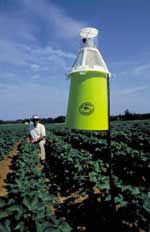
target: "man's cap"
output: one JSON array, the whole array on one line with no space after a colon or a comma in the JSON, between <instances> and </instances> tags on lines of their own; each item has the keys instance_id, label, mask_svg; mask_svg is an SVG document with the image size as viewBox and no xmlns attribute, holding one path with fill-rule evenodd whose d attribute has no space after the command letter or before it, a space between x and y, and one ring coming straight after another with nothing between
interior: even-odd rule
<instances>
[{"instance_id":1,"label":"man's cap","mask_svg":"<svg viewBox=\"0 0 150 232\"><path fill-rule=\"evenodd\" d=\"M39 115L35 114L37 115L33 115L32 118L32 120L39 120L40 119Z\"/></svg>"}]
</instances>

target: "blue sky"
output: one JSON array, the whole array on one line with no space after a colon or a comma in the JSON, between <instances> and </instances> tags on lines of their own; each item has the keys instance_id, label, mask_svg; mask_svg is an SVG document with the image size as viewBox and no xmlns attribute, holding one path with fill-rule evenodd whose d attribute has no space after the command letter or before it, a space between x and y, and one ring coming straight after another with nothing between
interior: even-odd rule
<instances>
[{"instance_id":1,"label":"blue sky","mask_svg":"<svg viewBox=\"0 0 150 232\"><path fill-rule=\"evenodd\" d=\"M98 39L98 46L106 63L112 75L110 82L111 94L111 114L123 113L125 109L139 113L150 112L150 107L148 103L150 96L150 32L149 28L150 20L150 0L91 0L78 0L74 1L60 0L0 0L0 91L1 95L0 100L0 119L14 119L30 117L36 112L42 117L55 117L59 115L65 115L67 107L67 102L69 90L69 81L65 79L65 73L67 73L74 60L80 45L79 31L83 27L90 26L98 28L101 31Z\"/></svg>"}]
</instances>

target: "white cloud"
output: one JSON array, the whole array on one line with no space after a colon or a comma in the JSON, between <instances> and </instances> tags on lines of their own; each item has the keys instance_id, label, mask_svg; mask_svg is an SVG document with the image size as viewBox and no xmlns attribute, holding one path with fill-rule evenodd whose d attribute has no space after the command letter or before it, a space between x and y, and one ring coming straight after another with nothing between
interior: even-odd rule
<instances>
[{"instance_id":1,"label":"white cloud","mask_svg":"<svg viewBox=\"0 0 150 232\"><path fill-rule=\"evenodd\" d=\"M8 64L15 65L25 65L27 61L27 54L23 51L22 47L18 45L12 41L6 40L0 40L0 63L3 64L5 64L3 63L10 65Z\"/></svg>"},{"instance_id":2,"label":"white cloud","mask_svg":"<svg viewBox=\"0 0 150 232\"><path fill-rule=\"evenodd\" d=\"M31 84L23 83L25 84L20 86L14 85L0 85L1 95L0 102L1 108L0 115L0 119L6 119L27 118L31 117L34 113L38 113L40 116L45 117L51 116L54 117L63 114L63 116L66 112L67 100L68 92L63 89L60 89L56 87L37 84Z\"/></svg>"},{"instance_id":3,"label":"white cloud","mask_svg":"<svg viewBox=\"0 0 150 232\"><path fill-rule=\"evenodd\" d=\"M34 71L39 71L40 67L40 65L36 64L32 63L34 64L31 64L31 69Z\"/></svg>"},{"instance_id":4,"label":"white cloud","mask_svg":"<svg viewBox=\"0 0 150 232\"><path fill-rule=\"evenodd\" d=\"M11 12L10 10L9 14L7 13L2 13L1 11L0 18L0 27L1 39L5 40L16 41L16 40L23 43L24 41L29 42L35 42L36 40L36 38L34 34L36 30L36 24L34 24L30 22L30 18L25 14L23 8L20 8L19 11Z\"/></svg>"},{"instance_id":5,"label":"white cloud","mask_svg":"<svg viewBox=\"0 0 150 232\"><path fill-rule=\"evenodd\" d=\"M150 90L150 86L148 80L150 77L150 73L149 64L144 62L142 57L141 55L141 60L136 60L113 62L111 64L111 69L114 79L112 77L111 82L111 87L110 91L111 99L110 98L111 104L111 113L116 114L122 113L127 109L134 113L142 113L149 112L149 107L147 103L147 101L149 97Z\"/></svg>"},{"instance_id":6,"label":"white cloud","mask_svg":"<svg viewBox=\"0 0 150 232\"><path fill-rule=\"evenodd\" d=\"M73 59L75 58L75 54L71 53L72 52L67 52L60 49L55 49L52 47L48 45L49 46L47 46L40 48L41 47L32 50L32 54L37 55L39 59L40 56L50 56L50 55L59 57Z\"/></svg>"},{"instance_id":7,"label":"white cloud","mask_svg":"<svg viewBox=\"0 0 150 232\"><path fill-rule=\"evenodd\" d=\"M150 78L150 63L148 64L144 64L136 65L138 66L134 68L134 71L135 75L139 75L137 76L142 75L144 74L145 76L146 74L149 75Z\"/></svg>"},{"instance_id":8,"label":"white cloud","mask_svg":"<svg viewBox=\"0 0 150 232\"><path fill-rule=\"evenodd\" d=\"M48 53L61 57L73 59L75 59L76 56L74 56L76 55L70 52L65 52L59 49L54 49L51 47L47 47L47 49L46 49Z\"/></svg>"},{"instance_id":9,"label":"white cloud","mask_svg":"<svg viewBox=\"0 0 150 232\"><path fill-rule=\"evenodd\" d=\"M73 60L75 57L76 56L72 53L64 51L60 49L55 49L48 45L44 48L36 48L32 49L32 50L29 57L29 63L33 63L31 65L32 70L35 71L40 72L41 75L43 71L44 73L45 76L45 72L49 73L49 75L59 76L64 74L70 67L73 62Z\"/></svg>"},{"instance_id":10,"label":"white cloud","mask_svg":"<svg viewBox=\"0 0 150 232\"><path fill-rule=\"evenodd\" d=\"M150 63L146 63L141 59L134 61L135 60L127 61L122 61L114 62L110 63L110 69L112 73L112 77L117 78L127 78L129 77L133 79L134 78L138 77L145 78L150 78Z\"/></svg>"},{"instance_id":11,"label":"white cloud","mask_svg":"<svg viewBox=\"0 0 150 232\"><path fill-rule=\"evenodd\" d=\"M57 36L65 38L67 37L71 38L75 37L80 34L79 33L80 29L85 26L85 23L73 18L67 14L64 10L53 3L51 2L53 1L40 0L38 1L38 5L36 0L32 0L32 2L29 0L23 0L24 6L28 8L31 12L39 17L44 21L51 25L52 28L53 26L53 34L55 30L56 36ZM52 32L52 30L50 30L50 35Z\"/></svg>"},{"instance_id":12,"label":"white cloud","mask_svg":"<svg viewBox=\"0 0 150 232\"><path fill-rule=\"evenodd\" d=\"M39 74L35 74L37 75L33 75L32 78L33 80L40 79L41 78Z\"/></svg>"},{"instance_id":13,"label":"white cloud","mask_svg":"<svg viewBox=\"0 0 150 232\"><path fill-rule=\"evenodd\" d=\"M9 65L12 69L11 71L15 73L16 71L16 78L17 76L18 68L20 68L23 75L24 76L28 71L28 76L33 76L35 72L39 74L39 77L47 75L47 76L53 74L52 78L62 75L67 71L68 71L73 62L73 60L75 57L74 53L64 51L61 49L55 49L48 45L43 48L36 46L33 47L28 45L28 46L24 44L18 44L14 41L0 40L0 51L1 49L0 57L0 61L1 65ZM20 79L20 73L17 78ZM1 78L2 76L2 70L0 76ZM8 76L4 73L3 71L3 75Z\"/></svg>"},{"instance_id":14,"label":"white cloud","mask_svg":"<svg viewBox=\"0 0 150 232\"><path fill-rule=\"evenodd\" d=\"M125 111L123 110L129 109L131 112L136 113L142 113L149 112L149 107L147 103L147 97L150 90L150 86L136 86L128 87L128 88L123 86L123 84L122 82L122 86L117 86L113 88L111 88L110 95L111 109L111 113L116 114L122 113Z\"/></svg>"},{"instance_id":15,"label":"white cloud","mask_svg":"<svg viewBox=\"0 0 150 232\"><path fill-rule=\"evenodd\" d=\"M149 87L147 86L137 86L139 87L134 87L130 88L132 87L128 88L118 89L118 90L113 92L113 95L120 96L124 96L122 95L127 96L131 96L129 97L133 96L137 96L135 95L139 94L139 92L143 91Z\"/></svg>"},{"instance_id":16,"label":"white cloud","mask_svg":"<svg viewBox=\"0 0 150 232\"><path fill-rule=\"evenodd\" d=\"M0 79L3 78L10 80L12 80L16 78L16 73L11 72L7 71L3 72L1 72L0 75Z\"/></svg>"}]
</instances>

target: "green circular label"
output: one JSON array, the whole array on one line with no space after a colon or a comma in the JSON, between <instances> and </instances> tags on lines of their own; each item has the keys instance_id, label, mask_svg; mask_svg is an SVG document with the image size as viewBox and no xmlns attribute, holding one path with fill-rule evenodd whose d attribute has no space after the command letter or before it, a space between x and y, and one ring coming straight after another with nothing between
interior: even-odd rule
<instances>
[{"instance_id":1,"label":"green circular label","mask_svg":"<svg viewBox=\"0 0 150 232\"><path fill-rule=\"evenodd\" d=\"M79 112L84 115L89 115L93 113L94 111L94 105L90 102L86 102L82 103L79 107Z\"/></svg>"}]
</instances>

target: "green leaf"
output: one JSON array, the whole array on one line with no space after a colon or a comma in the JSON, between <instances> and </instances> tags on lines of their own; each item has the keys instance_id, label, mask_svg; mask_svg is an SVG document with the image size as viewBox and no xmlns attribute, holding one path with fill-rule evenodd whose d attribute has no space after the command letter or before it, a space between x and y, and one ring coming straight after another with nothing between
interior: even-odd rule
<instances>
[{"instance_id":1,"label":"green leaf","mask_svg":"<svg viewBox=\"0 0 150 232\"><path fill-rule=\"evenodd\" d=\"M144 202L143 207L150 215L150 192L148 192L148 194Z\"/></svg>"},{"instance_id":2,"label":"green leaf","mask_svg":"<svg viewBox=\"0 0 150 232\"><path fill-rule=\"evenodd\" d=\"M111 195L110 194L106 196L108 197L105 198L105 201L110 201L111 199Z\"/></svg>"},{"instance_id":3,"label":"green leaf","mask_svg":"<svg viewBox=\"0 0 150 232\"><path fill-rule=\"evenodd\" d=\"M96 183L97 181L97 176L95 172L91 172L90 174L89 172L89 177L90 181Z\"/></svg>"},{"instance_id":4,"label":"green leaf","mask_svg":"<svg viewBox=\"0 0 150 232\"><path fill-rule=\"evenodd\" d=\"M98 160L95 164L95 171L99 173L100 172L100 168Z\"/></svg>"},{"instance_id":5,"label":"green leaf","mask_svg":"<svg viewBox=\"0 0 150 232\"><path fill-rule=\"evenodd\" d=\"M120 203L123 199L123 197L120 193L119 196L115 197L115 203Z\"/></svg>"},{"instance_id":6,"label":"green leaf","mask_svg":"<svg viewBox=\"0 0 150 232\"><path fill-rule=\"evenodd\" d=\"M38 222L36 222L36 232L44 232L45 230L45 226L42 224Z\"/></svg>"},{"instance_id":7,"label":"green leaf","mask_svg":"<svg viewBox=\"0 0 150 232\"><path fill-rule=\"evenodd\" d=\"M9 216L8 212L4 211L2 212L0 212L0 219L1 219L5 218Z\"/></svg>"},{"instance_id":8,"label":"green leaf","mask_svg":"<svg viewBox=\"0 0 150 232\"><path fill-rule=\"evenodd\" d=\"M9 230L7 230L5 225L0 224L0 231L3 232L7 232Z\"/></svg>"},{"instance_id":9,"label":"green leaf","mask_svg":"<svg viewBox=\"0 0 150 232\"><path fill-rule=\"evenodd\" d=\"M7 219L4 223L0 224L0 232L11 232L10 221L8 220Z\"/></svg>"},{"instance_id":10,"label":"green leaf","mask_svg":"<svg viewBox=\"0 0 150 232\"><path fill-rule=\"evenodd\" d=\"M19 230L21 232L25 231L24 228L25 230L24 222L19 222L19 223L15 228L15 230Z\"/></svg>"},{"instance_id":11,"label":"green leaf","mask_svg":"<svg viewBox=\"0 0 150 232\"><path fill-rule=\"evenodd\" d=\"M37 206L38 202L38 198L35 196L32 200L30 205L31 209L33 209Z\"/></svg>"},{"instance_id":12,"label":"green leaf","mask_svg":"<svg viewBox=\"0 0 150 232\"><path fill-rule=\"evenodd\" d=\"M136 195L140 194L140 191L138 187L135 187L132 192L135 196Z\"/></svg>"},{"instance_id":13,"label":"green leaf","mask_svg":"<svg viewBox=\"0 0 150 232\"><path fill-rule=\"evenodd\" d=\"M72 230L72 229L69 224L64 222L63 224L59 226L60 231L63 232L71 232Z\"/></svg>"},{"instance_id":14,"label":"green leaf","mask_svg":"<svg viewBox=\"0 0 150 232\"><path fill-rule=\"evenodd\" d=\"M0 199L0 208L4 208L2 207L6 206L6 203L4 199Z\"/></svg>"},{"instance_id":15,"label":"green leaf","mask_svg":"<svg viewBox=\"0 0 150 232\"><path fill-rule=\"evenodd\" d=\"M24 198L23 203L30 211L31 209L31 204L30 206L31 202L27 197L25 198Z\"/></svg>"},{"instance_id":16,"label":"green leaf","mask_svg":"<svg viewBox=\"0 0 150 232\"><path fill-rule=\"evenodd\" d=\"M16 205L13 205L7 208L8 213L9 212L11 212L18 211L19 213L23 213L22 212L20 208L20 206Z\"/></svg>"}]
</instances>

